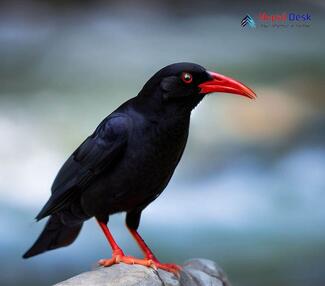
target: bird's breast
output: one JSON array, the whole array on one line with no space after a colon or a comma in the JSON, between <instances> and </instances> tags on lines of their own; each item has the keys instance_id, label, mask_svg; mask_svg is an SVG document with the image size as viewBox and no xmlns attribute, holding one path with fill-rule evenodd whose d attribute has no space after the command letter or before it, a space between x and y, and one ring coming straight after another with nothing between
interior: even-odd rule
<instances>
[{"instance_id":1,"label":"bird's breast","mask_svg":"<svg viewBox=\"0 0 325 286\"><path fill-rule=\"evenodd\" d=\"M128 192L127 196L132 193L132 201L143 201L153 199L159 195L164 189L168 183L183 153L187 140L188 135L189 121L182 122L170 123L168 122L162 125L151 125L135 129L131 136L125 156L127 160L123 160L125 173L124 179L128 187Z\"/></svg>"},{"instance_id":2,"label":"bird's breast","mask_svg":"<svg viewBox=\"0 0 325 286\"><path fill-rule=\"evenodd\" d=\"M138 172L147 176L151 176L156 179L164 177L174 170L182 154L185 147L188 135L188 121L183 122L173 122L160 125L159 124L152 126L150 125L134 131L130 144L128 147L128 154L134 167L136 167Z\"/></svg>"}]
</instances>

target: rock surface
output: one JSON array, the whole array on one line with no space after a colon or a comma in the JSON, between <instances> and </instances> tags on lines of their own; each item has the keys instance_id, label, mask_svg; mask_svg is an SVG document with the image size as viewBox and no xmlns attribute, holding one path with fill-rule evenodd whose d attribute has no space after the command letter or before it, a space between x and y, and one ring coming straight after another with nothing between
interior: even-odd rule
<instances>
[{"instance_id":1,"label":"rock surface","mask_svg":"<svg viewBox=\"0 0 325 286\"><path fill-rule=\"evenodd\" d=\"M192 259L184 262L180 277L168 272L161 270L157 271L153 269L138 265L128 265L122 263L105 268L99 268L95 270L83 273L54 285L57 286L107 286L176 286L201 286L205 285L214 286L231 286L223 271L215 262L205 259Z\"/></svg>"}]
</instances>

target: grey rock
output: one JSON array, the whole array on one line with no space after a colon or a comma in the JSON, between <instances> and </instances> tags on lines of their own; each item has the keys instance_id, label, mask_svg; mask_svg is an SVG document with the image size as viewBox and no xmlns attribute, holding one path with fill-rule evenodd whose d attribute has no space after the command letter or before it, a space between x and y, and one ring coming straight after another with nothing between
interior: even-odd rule
<instances>
[{"instance_id":1,"label":"grey rock","mask_svg":"<svg viewBox=\"0 0 325 286\"><path fill-rule=\"evenodd\" d=\"M197 279L198 279L198 273L202 273L207 275L208 277L213 278L220 283L221 283L220 286L231 286L231 285L226 275L222 269L216 262L206 259L191 259L186 261L183 265L183 272L184 272L191 275ZM220 285L218 284L195 284L198 285ZM186 286L188 285L186 284L182 284Z\"/></svg>"},{"instance_id":2,"label":"grey rock","mask_svg":"<svg viewBox=\"0 0 325 286\"><path fill-rule=\"evenodd\" d=\"M191 259L184 263L183 268L179 277L171 273L159 269L158 271L153 269L138 265L129 265L122 263L105 268L99 268L95 270L83 273L55 285L56 286L116 286L198 286L206 285L213 286L230 286L230 284L222 269L214 262L206 259Z\"/></svg>"}]
</instances>

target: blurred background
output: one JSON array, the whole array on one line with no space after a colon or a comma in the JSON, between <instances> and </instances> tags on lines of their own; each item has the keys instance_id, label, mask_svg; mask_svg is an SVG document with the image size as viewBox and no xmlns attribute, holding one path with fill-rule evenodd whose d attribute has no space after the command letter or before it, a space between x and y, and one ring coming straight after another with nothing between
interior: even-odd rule
<instances>
[{"instance_id":1,"label":"blurred background","mask_svg":"<svg viewBox=\"0 0 325 286\"><path fill-rule=\"evenodd\" d=\"M154 2L144 0L136 1L0 1L0 254L1 258L0 285L49 285L95 267L96 260L112 255L104 237L93 219L88 221L76 242L71 246L23 261L21 256L33 243L45 222L36 223L32 220L49 197L51 183L63 162L106 115L130 97L135 96L150 76L164 65L181 61L196 62L211 70L236 78L256 91L258 99L254 102L228 94L209 95L193 112L188 146L172 180L163 194L143 212L140 232L162 261L181 263L188 258L201 257L216 260L227 272L234 286L325 285L325 108L324 85L325 65L324 32L325 24L324 1L272 1L268 4L260 1L189 1L179 0ZM257 14L264 11L269 14L287 12L310 13L313 17L308 27L261 28ZM111 226L117 240L128 254L141 255L124 226L124 215L113 215ZM240 22L247 13L256 20L257 28L241 27Z\"/></svg>"}]
</instances>

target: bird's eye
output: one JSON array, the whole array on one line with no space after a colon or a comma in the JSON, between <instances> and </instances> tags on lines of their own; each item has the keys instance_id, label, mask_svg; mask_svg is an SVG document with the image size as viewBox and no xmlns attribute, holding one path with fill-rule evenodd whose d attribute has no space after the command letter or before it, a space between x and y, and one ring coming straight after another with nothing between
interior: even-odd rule
<instances>
[{"instance_id":1,"label":"bird's eye","mask_svg":"<svg viewBox=\"0 0 325 286\"><path fill-rule=\"evenodd\" d=\"M186 72L183 72L181 77L184 83L185 82L187 84L191 83L193 79L191 74Z\"/></svg>"}]
</instances>

